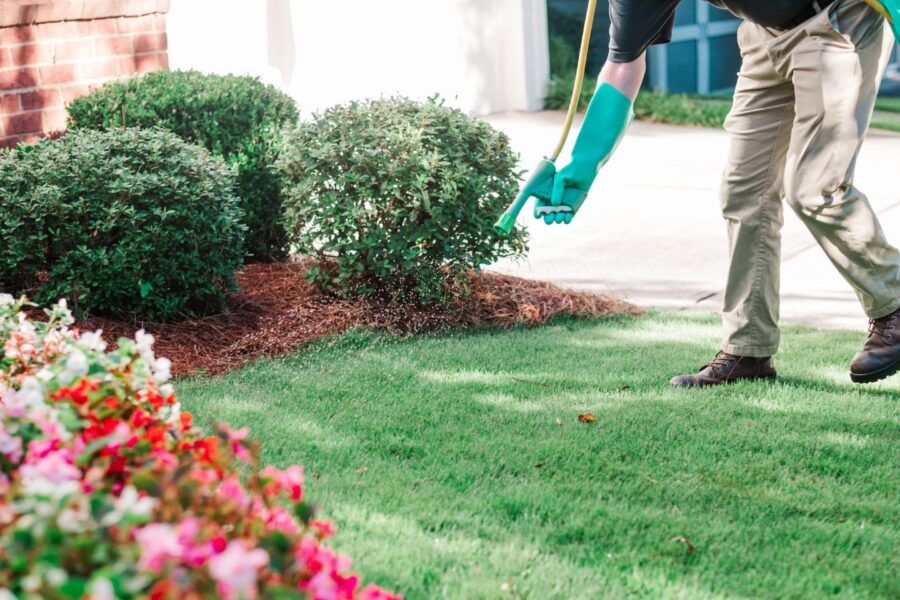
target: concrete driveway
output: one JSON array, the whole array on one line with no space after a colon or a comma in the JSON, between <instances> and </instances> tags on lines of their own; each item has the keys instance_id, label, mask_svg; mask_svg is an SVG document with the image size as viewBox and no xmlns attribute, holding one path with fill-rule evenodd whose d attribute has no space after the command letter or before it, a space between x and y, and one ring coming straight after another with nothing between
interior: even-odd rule
<instances>
[{"instance_id":1,"label":"concrete driveway","mask_svg":"<svg viewBox=\"0 0 900 600\"><path fill-rule=\"evenodd\" d=\"M719 213L718 186L727 155L727 136L722 130L652 124L636 122L610 163L601 172L590 197L571 226L547 226L525 214L519 219L531 230L531 252L525 261L501 261L492 269L525 277L548 280L564 286L592 290L621 297L642 305L719 311L727 263L727 248L724 223ZM845 283L788 206L783 234L782 321L831 328L865 329L868 323L850 287ZM900 246L900 135L873 131L867 140L860 158L856 182L877 209L890 241ZM530 169L555 143L564 116L558 112L494 115L487 120L510 135L514 149L522 154L522 169Z\"/></svg>"}]
</instances>

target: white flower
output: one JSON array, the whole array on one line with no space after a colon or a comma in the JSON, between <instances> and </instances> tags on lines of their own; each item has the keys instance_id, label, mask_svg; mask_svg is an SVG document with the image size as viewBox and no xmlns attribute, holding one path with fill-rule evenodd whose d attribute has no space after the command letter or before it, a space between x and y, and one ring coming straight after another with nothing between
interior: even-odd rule
<instances>
[{"instance_id":1,"label":"white flower","mask_svg":"<svg viewBox=\"0 0 900 600\"><path fill-rule=\"evenodd\" d=\"M104 578L100 578L91 582L89 589L89 596L90 600L116 600L115 591L110 581ZM4 600L1 597L0 600Z\"/></svg>"},{"instance_id":2,"label":"white flower","mask_svg":"<svg viewBox=\"0 0 900 600\"><path fill-rule=\"evenodd\" d=\"M60 374L59 378L63 385L67 385L76 379L82 377L88 373L89 365L86 355L79 348L71 347L66 362L65 370Z\"/></svg>"},{"instance_id":3,"label":"white flower","mask_svg":"<svg viewBox=\"0 0 900 600\"><path fill-rule=\"evenodd\" d=\"M46 577L47 583L51 586L57 588L63 585L68 579L68 574L63 569L56 567L58 568L52 568L46 572Z\"/></svg>"},{"instance_id":4,"label":"white flower","mask_svg":"<svg viewBox=\"0 0 900 600\"><path fill-rule=\"evenodd\" d=\"M79 344L91 351L98 352L103 352L107 346L106 342L102 338L102 330L96 330L98 331L83 333L78 340Z\"/></svg>"},{"instance_id":5,"label":"white flower","mask_svg":"<svg viewBox=\"0 0 900 600\"><path fill-rule=\"evenodd\" d=\"M19 600L9 589L5 588L0 588L0 600Z\"/></svg>"},{"instance_id":6,"label":"white flower","mask_svg":"<svg viewBox=\"0 0 900 600\"><path fill-rule=\"evenodd\" d=\"M167 398L174 394L174 386L169 383L160 386L160 394L163 398Z\"/></svg>"},{"instance_id":7,"label":"white flower","mask_svg":"<svg viewBox=\"0 0 900 600\"><path fill-rule=\"evenodd\" d=\"M35 377L27 377L22 383L19 393L19 395L25 406L30 410L35 410L44 407L44 391L42 383Z\"/></svg>"},{"instance_id":8,"label":"white flower","mask_svg":"<svg viewBox=\"0 0 900 600\"><path fill-rule=\"evenodd\" d=\"M158 358L153 364L153 378L155 383L159 385L167 382L171 377L171 361L166 358Z\"/></svg>"},{"instance_id":9,"label":"white flower","mask_svg":"<svg viewBox=\"0 0 900 600\"><path fill-rule=\"evenodd\" d=\"M12 295L5 293L0 293L0 307L5 307L10 306L15 303L15 299Z\"/></svg>"},{"instance_id":10,"label":"white flower","mask_svg":"<svg viewBox=\"0 0 900 600\"><path fill-rule=\"evenodd\" d=\"M142 359L143 359L149 364L153 364L154 360L153 347L155 340L154 336L141 329L135 335L135 347Z\"/></svg>"},{"instance_id":11,"label":"white flower","mask_svg":"<svg viewBox=\"0 0 900 600\"><path fill-rule=\"evenodd\" d=\"M120 496L115 502L113 510L102 518L101 524L105 526L109 526L117 524L127 517L146 517L150 515L157 505L157 500L149 497L141 498L136 489L132 486L127 486L122 492Z\"/></svg>"},{"instance_id":12,"label":"white flower","mask_svg":"<svg viewBox=\"0 0 900 600\"><path fill-rule=\"evenodd\" d=\"M87 499L84 496L75 498L72 503L62 510L57 518L57 524L61 530L68 532L77 533L85 531L91 523L91 516Z\"/></svg>"}]
</instances>

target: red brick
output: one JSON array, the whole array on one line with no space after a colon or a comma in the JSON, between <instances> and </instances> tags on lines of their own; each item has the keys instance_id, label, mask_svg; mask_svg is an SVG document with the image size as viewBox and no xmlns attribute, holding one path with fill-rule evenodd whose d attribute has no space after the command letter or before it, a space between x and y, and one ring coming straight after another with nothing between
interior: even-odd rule
<instances>
[{"instance_id":1,"label":"red brick","mask_svg":"<svg viewBox=\"0 0 900 600\"><path fill-rule=\"evenodd\" d=\"M4 127L4 131L6 135L22 134L40 132L42 125L42 115L41 111L32 111L3 117Z\"/></svg>"},{"instance_id":2,"label":"red brick","mask_svg":"<svg viewBox=\"0 0 900 600\"><path fill-rule=\"evenodd\" d=\"M117 36L113 37L108 37L100 38L95 40L95 51L97 56L129 55L133 53L133 40L131 36Z\"/></svg>"},{"instance_id":3,"label":"red brick","mask_svg":"<svg viewBox=\"0 0 900 600\"><path fill-rule=\"evenodd\" d=\"M165 70L169 69L169 58L167 52L163 52L158 55L159 63L160 68Z\"/></svg>"},{"instance_id":4,"label":"red brick","mask_svg":"<svg viewBox=\"0 0 900 600\"><path fill-rule=\"evenodd\" d=\"M37 84L38 76L38 71L30 67L25 67L21 68L13 68L0 71L0 90L8 90L32 87Z\"/></svg>"},{"instance_id":5,"label":"red brick","mask_svg":"<svg viewBox=\"0 0 900 600\"><path fill-rule=\"evenodd\" d=\"M7 46L37 40L37 33L34 26L17 26L15 27L6 27L0 28L0 45Z\"/></svg>"},{"instance_id":6,"label":"red brick","mask_svg":"<svg viewBox=\"0 0 900 600\"><path fill-rule=\"evenodd\" d=\"M64 130L66 128L67 112L65 109L52 109L42 111L42 132L52 132Z\"/></svg>"},{"instance_id":7,"label":"red brick","mask_svg":"<svg viewBox=\"0 0 900 600\"><path fill-rule=\"evenodd\" d=\"M74 100L87 94L91 91L90 87L82 85L76 85L63 88L61 91L65 105L67 105Z\"/></svg>"},{"instance_id":8,"label":"red brick","mask_svg":"<svg viewBox=\"0 0 900 600\"><path fill-rule=\"evenodd\" d=\"M67 38L75 38L78 34L78 26L76 22L42 23L35 26L36 30L36 39L41 40Z\"/></svg>"},{"instance_id":9,"label":"red brick","mask_svg":"<svg viewBox=\"0 0 900 600\"><path fill-rule=\"evenodd\" d=\"M9 114L18 112L21 110L21 106L18 94L13 93L11 94L5 94L0 97L0 113Z\"/></svg>"},{"instance_id":10,"label":"red brick","mask_svg":"<svg viewBox=\"0 0 900 600\"><path fill-rule=\"evenodd\" d=\"M28 44L17 46L10 49L13 62L20 66L27 65L35 65L53 63L53 47L52 43L39 43Z\"/></svg>"},{"instance_id":11,"label":"red brick","mask_svg":"<svg viewBox=\"0 0 900 600\"><path fill-rule=\"evenodd\" d=\"M54 46L54 62L61 62L90 59L93 55L93 42L89 40L73 40L75 41L57 42Z\"/></svg>"},{"instance_id":12,"label":"red brick","mask_svg":"<svg viewBox=\"0 0 900 600\"><path fill-rule=\"evenodd\" d=\"M154 15L147 15L140 17L121 17L115 20L118 32L123 34L138 33L149 33L154 31Z\"/></svg>"},{"instance_id":13,"label":"red brick","mask_svg":"<svg viewBox=\"0 0 900 600\"><path fill-rule=\"evenodd\" d=\"M163 33L167 31L167 22L165 14L156 14L155 17L154 27L155 31Z\"/></svg>"},{"instance_id":14,"label":"red brick","mask_svg":"<svg viewBox=\"0 0 900 600\"><path fill-rule=\"evenodd\" d=\"M29 144L38 141L42 136L34 134L28 134L26 135L12 135L4 137L0 142L0 146L7 148L11 148L16 146L19 144Z\"/></svg>"},{"instance_id":15,"label":"red brick","mask_svg":"<svg viewBox=\"0 0 900 600\"><path fill-rule=\"evenodd\" d=\"M35 90L20 94L20 101L22 109L26 111L39 109L60 107L63 105L62 94L58 89L44 89L42 90Z\"/></svg>"},{"instance_id":16,"label":"red brick","mask_svg":"<svg viewBox=\"0 0 900 600\"><path fill-rule=\"evenodd\" d=\"M124 57L119 59L119 67L121 75L128 75L151 72L159 69L159 54L150 54L138 55L130 57Z\"/></svg>"},{"instance_id":17,"label":"red brick","mask_svg":"<svg viewBox=\"0 0 900 600\"><path fill-rule=\"evenodd\" d=\"M165 33L160 34L145 34L136 36L134 42L134 51L137 53L158 52L167 49L167 37Z\"/></svg>"},{"instance_id":18,"label":"red brick","mask_svg":"<svg viewBox=\"0 0 900 600\"><path fill-rule=\"evenodd\" d=\"M148 54L146 55L139 55L134 57L134 61L136 73L146 73L159 70L159 59L157 54Z\"/></svg>"},{"instance_id":19,"label":"red brick","mask_svg":"<svg viewBox=\"0 0 900 600\"><path fill-rule=\"evenodd\" d=\"M82 77L86 80L107 79L115 77L119 75L119 67L117 58L106 58L84 63L81 66Z\"/></svg>"},{"instance_id":20,"label":"red brick","mask_svg":"<svg viewBox=\"0 0 900 600\"><path fill-rule=\"evenodd\" d=\"M4 47L0 47L0 68L5 68L15 65L12 61L9 48Z\"/></svg>"},{"instance_id":21,"label":"red brick","mask_svg":"<svg viewBox=\"0 0 900 600\"><path fill-rule=\"evenodd\" d=\"M51 65L39 67L40 79L42 85L53 84L62 84L75 82L78 77L78 70L74 64L62 64L58 65Z\"/></svg>"}]
</instances>

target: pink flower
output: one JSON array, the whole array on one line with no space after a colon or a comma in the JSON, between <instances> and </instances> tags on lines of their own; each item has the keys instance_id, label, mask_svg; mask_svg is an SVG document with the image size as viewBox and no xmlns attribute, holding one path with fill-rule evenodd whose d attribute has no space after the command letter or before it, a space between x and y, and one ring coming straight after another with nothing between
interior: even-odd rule
<instances>
[{"instance_id":1,"label":"pink flower","mask_svg":"<svg viewBox=\"0 0 900 600\"><path fill-rule=\"evenodd\" d=\"M394 595L376 586L367 586L361 593L358 600L403 600L401 596Z\"/></svg>"},{"instance_id":2,"label":"pink flower","mask_svg":"<svg viewBox=\"0 0 900 600\"><path fill-rule=\"evenodd\" d=\"M54 485L80 480L82 473L78 468L71 464L67 452L59 450L47 453L41 458L22 467L22 478L39 479Z\"/></svg>"},{"instance_id":3,"label":"pink flower","mask_svg":"<svg viewBox=\"0 0 900 600\"><path fill-rule=\"evenodd\" d=\"M251 456L249 452L243 443L249 435L249 429L245 427L237 430L233 430L226 425L220 425L221 431L228 436L230 446L235 455L238 459L246 462L250 460Z\"/></svg>"},{"instance_id":4,"label":"pink flower","mask_svg":"<svg viewBox=\"0 0 900 600\"><path fill-rule=\"evenodd\" d=\"M271 529L279 531L288 535L294 535L300 533L301 529L292 515L282 507L276 507L270 511L266 520L267 526Z\"/></svg>"},{"instance_id":5,"label":"pink flower","mask_svg":"<svg viewBox=\"0 0 900 600\"><path fill-rule=\"evenodd\" d=\"M335 528L333 523L329 521L325 521L313 520L310 525L317 533L320 539L326 539L335 535Z\"/></svg>"},{"instance_id":6,"label":"pink flower","mask_svg":"<svg viewBox=\"0 0 900 600\"><path fill-rule=\"evenodd\" d=\"M301 587L306 591L312 594L313 600L352 600L359 583L359 576L352 575L348 577L344 577L335 571L321 571L315 575Z\"/></svg>"},{"instance_id":7,"label":"pink flower","mask_svg":"<svg viewBox=\"0 0 900 600\"><path fill-rule=\"evenodd\" d=\"M22 394L10 388L5 388L3 391L2 404L7 416L11 418L18 418L27 415L27 400L24 393Z\"/></svg>"},{"instance_id":8,"label":"pink flower","mask_svg":"<svg viewBox=\"0 0 900 600\"><path fill-rule=\"evenodd\" d=\"M237 476L231 476L221 483L218 490L219 494L237 503L242 509L246 509L249 505L250 501Z\"/></svg>"},{"instance_id":9,"label":"pink flower","mask_svg":"<svg viewBox=\"0 0 900 600\"><path fill-rule=\"evenodd\" d=\"M2 424L0 424L0 453L13 463L19 463L23 457L22 441L19 437L12 435L2 428Z\"/></svg>"},{"instance_id":10,"label":"pink flower","mask_svg":"<svg viewBox=\"0 0 900 600\"><path fill-rule=\"evenodd\" d=\"M213 557L209 561L209 572L216 581L219 593L226 598L255 598L257 594L257 583L258 571L269 564L269 556L266 551L258 548L249 551L241 540L233 540L228 545L224 552Z\"/></svg>"},{"instance_id":11,"label":"pink flower","mask_svg":"<svg viewBox=\"0 0 900 600\"><path fill-rule=\"evenodd\" d=\"M166 524L150 524L136 531L135 538L141 549L141 554L139 562L140 567L157 574L161 573L166 563L180 558L182 554L182 547L179 541L179 535L173 526Z\"/></svg>"},{"instance_id":12,"label":"pink flower","mask_svg":"<svg viewBox=\"0 0 900 600\"><path fill-rule=\"evenodd\" d=\"M294 465L283 471L280 471L271 465L267 467L260 473L263 477L274 480L275 485L278 490L286 492L292 501L298 502L302 499L303 491L303 469L298 465Z\"/></svg>"}]
</instances>

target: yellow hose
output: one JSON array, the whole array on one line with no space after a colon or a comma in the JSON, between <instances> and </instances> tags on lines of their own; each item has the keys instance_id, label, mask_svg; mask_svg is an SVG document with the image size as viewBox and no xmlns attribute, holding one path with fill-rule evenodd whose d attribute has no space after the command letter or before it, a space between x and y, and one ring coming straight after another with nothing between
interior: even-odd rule
<instances>
[{"instance_id":1,"label":"yellow hose","mask_svg":"<svg viewBox=\"0 0 900 600\"><path fill-rule=\"evenodd\" d=\"M865 0L867 4L868 4L874 9L887 19L889 23L893 23L893 17L888 11L881 3L876 0Z\"/></svg>"},{"instance_id":2,"label":"yellow hose","mask_svg":"<svg viewBox=\"0 0 900 600\"><path fill-rule=\"evenodd\" d=\"M549 160L556 162L563 150L572 127L578 108L584 83L586 68L589 52L593 26L597 5L597 0L589 0L580 51L573 92L561 137Z\"/></svg>"}]
</instances>

